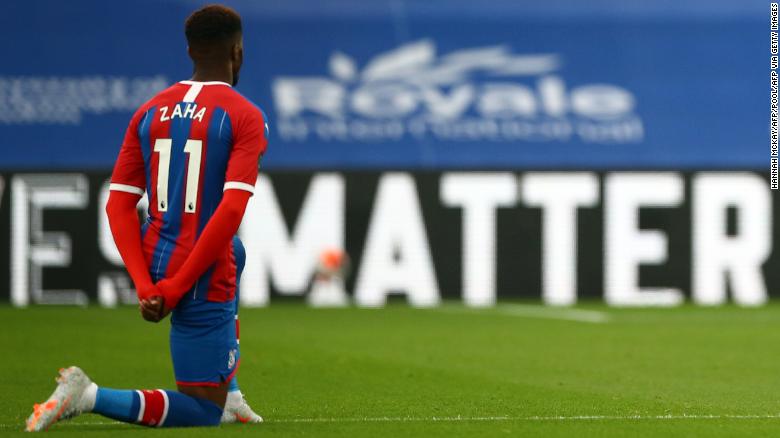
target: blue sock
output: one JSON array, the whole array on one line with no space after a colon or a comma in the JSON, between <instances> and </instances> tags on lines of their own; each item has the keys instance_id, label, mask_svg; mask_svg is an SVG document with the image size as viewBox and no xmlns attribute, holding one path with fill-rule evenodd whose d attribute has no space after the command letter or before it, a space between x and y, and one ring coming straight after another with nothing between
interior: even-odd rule
<instances>
[{"instance_id":1,"label":"blue sock","mask_svg":"<svg viewBox=\"0 0 780 438\"><path fill-rule=\"evenodd\" d=\"M118 390L98 387L94 408L92 412L117 420L128 423L136 423L149 426L168 427L199 426L216 426L221 422L222 408L210 401L189 396L175 391L161 390Z\"/></svg>"},{"instance_id":2,"label":"blue sock","mask_svg":"<svg viewBox=\"0 0 780 438\"><path fill-rule=\"evenodd\" d=\"M237 380L237 376L232 376L234 377L230 380L228 388L228 392L232 392L239 391L239 388Z\"/></svg>"},{"instance_id":3,"label":"blue sock","mask_svg":"<svg viewBox=\"0 0 780 438\"><path fill-rule=\"evenodd\" d=\"M136 422L138 417L138 413L140 406L140 398L136 390L118 390L98 387L95 405L92 412L117 420L124 422Z\"/></svg>"}]
</instances>

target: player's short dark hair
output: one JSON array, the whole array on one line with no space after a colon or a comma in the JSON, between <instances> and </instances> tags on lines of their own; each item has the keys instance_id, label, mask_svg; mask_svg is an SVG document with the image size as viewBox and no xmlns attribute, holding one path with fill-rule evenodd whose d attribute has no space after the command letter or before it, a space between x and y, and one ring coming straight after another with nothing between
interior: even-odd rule
<instances>
[{"instance_id":1,"label":"player's short dark hair","mask_svg":"<svg viewBox=\"0 0 780 438\"><path fill-rule=\"evenodd\" d=\"M229 7L216 4L211 4L195 11L188 17L185 23L185 33L188 43L191 47L224 43L230 41L238 34L242 33L241 17L236 11Z\"/></svg>"}]
</instances>

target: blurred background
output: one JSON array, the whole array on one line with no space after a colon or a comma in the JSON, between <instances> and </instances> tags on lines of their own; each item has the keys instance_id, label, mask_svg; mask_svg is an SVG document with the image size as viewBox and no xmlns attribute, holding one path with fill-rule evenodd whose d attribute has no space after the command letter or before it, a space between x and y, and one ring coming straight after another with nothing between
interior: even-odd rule
<instances>
[{"instance_id":1,"label":"blurred background","mask_svg":"<svg viewBox=\"0 0 780 438\"><path fill-rule=\"evenodd\" d=\"M249 254L242 282L242 304L261 307L278 300L297 300L317 306L381 306L394 299L416 306L435 306L448 299L479 307L519 298L559 306L592 299L617 306L675 306L682 303L760 305L780 292L780 252L778 248L780 192L771 189L769 134L769 3L754 1L699 0L642 2L557 0L542 2L439 0L291 0L283 1L226 1L243 16L245 61L237 89L265 110L270 124L269 148L261 163L261 176L240 232ZM134 291L111 238L104 212L110 172L132 112L154 94L191 74L182 23L204 1L11 1L3 3L0 29L0 299L20 307L36 304L116 305L135 302Z\"/></svg>"}]
</instances>

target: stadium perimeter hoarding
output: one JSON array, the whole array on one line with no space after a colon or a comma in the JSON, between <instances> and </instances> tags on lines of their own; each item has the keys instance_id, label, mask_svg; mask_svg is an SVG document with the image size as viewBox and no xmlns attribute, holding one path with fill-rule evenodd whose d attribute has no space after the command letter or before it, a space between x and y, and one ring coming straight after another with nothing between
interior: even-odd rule
<instances>
[{"instance_id":1,"label":"stadium perimeter hoarding","mask_svg":"<svg viewBox=\"0 0 780 438\"><path fill-rule=\"evenodd\" d=\"M769 191L768 5L762 2L688 1L627 2L558 0L539 2L300 0L273 2L230 0L244 19L245 61L238 90L264 108L270 127L269 151L261 163L264 173L241 232L250 252L242 293L246 304L262 305L275 298L305 292L318 254L325 246L345 247L354 263L346 288L354 302L371 307L398 293L419 306L451 296L479 306L504 298L541 298L550 304L569 304L582 297L602 298L613 304L677 304L684 297L699 303L719 303L727 296L742 304L758 304L780 290L778 243L778 191ZM102 213L108 175L132 111L157 91L191 74L181 27L185 17L203 2L193 0L117 2L9 1L0 17L0 53L14 62L0 64L0 290L16 305L39 302L132 302L132 295Z\"/></svg>"},{"instance_id":2,"label":"stadium perimeter hoarding","mask_svg":"<svg viewBox=\"0 0 780 438\"><path fill-rule=\"evenodd\" d=\"M611 305L676 305L688 300L701 304L719 304L730 300L743 305L759 305L780 290L780 251L775 244L780 228L780 192L770 190L766 177L756 172L479 172L272 172L259 180L240 233L248 252L247 267L242 280L242 302L247 305L266 305L276 297L306 295L321 250L344 247L352 257L354 270L343 291L359 306L380 306L396 294L415 306L434 306L444 298L459 299L472 306L492 305L498 299L541 299L548 304L567 305L583 298L603 299ZM55 174L4 173L0 193L0 226L11 231L0 236L0 277L10 278L10 300L14 305L97 302L107 306L134 301L134 295L110 235L104 211L108 187L108 174L59 173Z\"/></svg>"},{"instance_id":3,"label":"stadium perimeter hoarding","mask_svg":"<svg viewBox=\"0 0 780 438\"><path fill-rule=\"evenodd\" d=\"M238 90L263 107L270 120L270 147L263 166L269 170L357 169L679 169L768 170L768 5L754 1L705 0L640 2L554 0L546 2L439 0L432 1L290 0L282 2L241 0L227 1L243 15L245 59ZM182 29L184 20L202 1L50 2L10 1L0 19L0 53L16 62L0 64L0 135L3 151L0 168L7 170L110 169L132 111L154 92L191 74ZM32 35L20 44L18 35Z\"/></svg>"}]
</instances>

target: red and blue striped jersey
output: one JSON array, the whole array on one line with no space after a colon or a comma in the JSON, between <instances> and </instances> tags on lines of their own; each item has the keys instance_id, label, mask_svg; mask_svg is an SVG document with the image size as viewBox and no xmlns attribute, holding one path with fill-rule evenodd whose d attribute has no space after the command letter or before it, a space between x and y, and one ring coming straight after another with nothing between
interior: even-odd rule
<instances>
[{"instance_id":1,"label":"red and blue striped jersey","mask_svg":"<svg viewBox=\"0 0 780 438\"><path fill-rule=\"evenodd\" d=\"M267 146L268 128L264 112L226 83L182 81L159 93L139 108L131 120L112 175L110 189L143 195L145 190L149 200L148 218L143 227L143 250L153 281L173 276L183 263L222 199L223 191L233 189L253 192L258 172L259 160ZM191 289L192 299L222 302L234 299L238 278L232 241L218 257L216 261Z\"/></svg>"}]
</instances>

